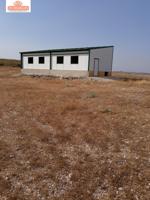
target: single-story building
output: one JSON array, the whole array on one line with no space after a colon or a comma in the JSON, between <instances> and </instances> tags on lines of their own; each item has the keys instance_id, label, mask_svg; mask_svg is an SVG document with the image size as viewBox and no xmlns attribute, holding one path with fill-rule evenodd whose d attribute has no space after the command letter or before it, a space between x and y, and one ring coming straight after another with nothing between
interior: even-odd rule
<instances>
[{"instance_id":1,"label":"single-story building","mask_svg":"<svg viewBox=\"0 0 150 200\"><path fill-rule=\"evenodd\" d=\"M21 59L22 73L28 75L44 75L59 76L70 77L68 76L75 77L100 76L111 76L112 71L113 55L114 46L103 46L99 47L94 47L80 48L60 49L56 49L36 51L21 52Z\"/></svg>"}]
</instances>

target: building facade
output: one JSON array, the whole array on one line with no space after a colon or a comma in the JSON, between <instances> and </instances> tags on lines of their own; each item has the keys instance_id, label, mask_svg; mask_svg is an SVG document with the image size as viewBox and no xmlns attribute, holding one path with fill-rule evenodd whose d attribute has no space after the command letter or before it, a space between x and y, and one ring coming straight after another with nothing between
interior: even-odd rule
<instances>
[{"instance_id":1,"label":"building facade","mask_svg":"<svg viewBox=\"0 0 150 200\"><path fill-rule=\"evenodd\" d=\"M112 70L113 57L113 53L114 47L112 46L106 46L102 47L91 47L85 48L63 49L59 49L49 50L37 51L21 52L21 59L22 73L28 75L48 75L55 76L72 77L76 77L99 76L111 76Z\"/></svg>"}]
</instances>

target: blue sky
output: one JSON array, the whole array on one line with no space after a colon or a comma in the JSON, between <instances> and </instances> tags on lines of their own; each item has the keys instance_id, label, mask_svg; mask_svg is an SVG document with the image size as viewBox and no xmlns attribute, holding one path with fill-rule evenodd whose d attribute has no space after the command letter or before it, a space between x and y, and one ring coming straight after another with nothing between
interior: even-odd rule
<instances>
[{"instance_id":1,"label":"blue sky","mask_svg":"<svg viewBox=\"0 0 150 200\"><path fill-rule=\"evenodd\" d=\"M145 72L150 72L150 0L32 0L32 12L27 14L14 14L5 12L5 0L1 0L0 9L0 58L19 58L19 51L57 48L80 47L92 46L115 45L114 60L114 70Z\"/></svg>"}]
</instances>

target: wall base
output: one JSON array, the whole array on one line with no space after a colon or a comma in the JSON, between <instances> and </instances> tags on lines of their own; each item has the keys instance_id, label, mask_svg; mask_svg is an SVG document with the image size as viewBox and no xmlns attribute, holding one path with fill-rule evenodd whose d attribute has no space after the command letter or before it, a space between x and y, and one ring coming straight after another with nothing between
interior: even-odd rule
<instances>
[{"instance_id":1,"label":"wall base","mask_svg":"<svg viewBox=\"0 0 150 200\"><path fill-rule=\"evenodd\" d=\"M102 72L99 72L97 77L109 77L112 75L112 72L107 72L107 76L106 75L104 71L100 71ZM94 71L89 71L89 77L94 77Z\"/></svg>"},{"instance_id":2,"label":"wall base","mask_svg":"<svg viewBox=\"0 0 150 200\"><path fill-rule=\"evenodd\" d=\"M63 77L75 77L77 78L88 77L89 75L88 71L84 71L70 70L47 70L43 69L45 70L39 69L22 69L22 73L26 75L34 75L45 76L43 75L48 76Z\"/></svg>"},{"instance_id":3,"label":"wall base","mask_svg":"<svg viewBox=\"0 0 150 200\"><path fill-rule=\"evenodd\" d=\"M32 75L47 76L64 77L74 77L78 78L82 77L80 78L87 77L94 77L94 72L92 71L85 71L69 70L53 70L37 69L22 69L22 73L26 75ZM105 72L99 72L97 77L109 77L112 75L112 72L107 72L107 76L106 76Z\"/></svg>"},{"instance_id":4,"label":"wall base","mask_svg":"<svg viewBox=\"0 0 150 200\"><path fill-rule=\"evenodd\" d=\"M109 77L113 74L110 72L99 72L98 76L101 77ZM106 73L108 74L105 74Z\"/></svg>"}]
</instances>

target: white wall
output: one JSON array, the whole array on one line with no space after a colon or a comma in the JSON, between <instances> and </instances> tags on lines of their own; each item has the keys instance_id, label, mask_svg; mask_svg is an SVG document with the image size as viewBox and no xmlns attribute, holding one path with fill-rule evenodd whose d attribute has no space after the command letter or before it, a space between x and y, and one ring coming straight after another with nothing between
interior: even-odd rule
<instances>
[{"instance_id":1,"label":"white wall","mask_svg":"<svg viewBox=\"0 0 150 200\"><path fill-rule=\"evenodd\" d=\"M88 65L89 55L87 54L75 54L71 55L52 55L52 69L55 70L80 70L87 71L88 69ZM77 64L71 64L71 56L79 56L79 63ZM57 64L57 56L64 56L64 64Z\"/></svg>"},{"instance_id":2,"label":"white wall","mask_svg":"<svg viewBox=\"0 0 150 200\"><path fill-rule=\"evenodd\" d=\"M35 55L32 54L28 55L23 55L23 69L50 69L50 55L48 54L41 54ZM45 57L45 63L43 64L39 64L39 57ZM28 64L28 57L33 57L33 64Z\"/></svg>"},{"instance_id":3,"label":"white wall","mask_svg":"<svg viewBox=\"0 0 150 200\"><path fill-rule=\"evenodd\" d=\"M99 58L99 71L109 72L112 71L112 67L113 51L113 47L111 47L107 48L93 49L90 52L90 70L93 71L94 67L94 58Z\"/></svg>"}]
</instances>

